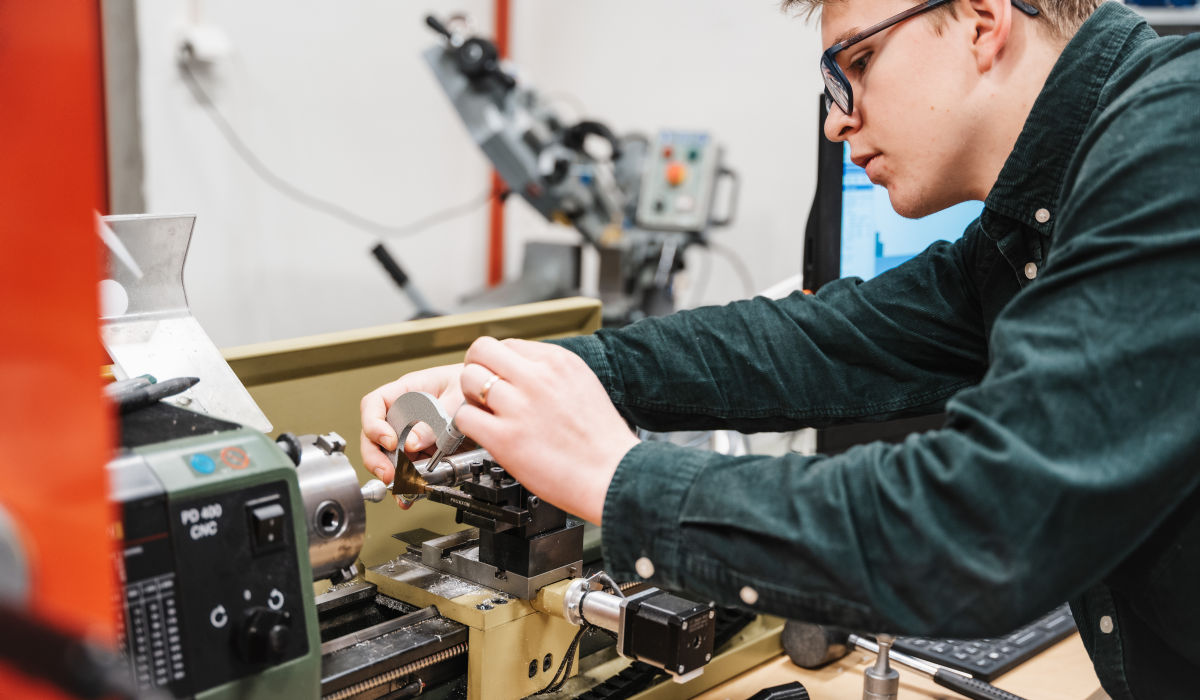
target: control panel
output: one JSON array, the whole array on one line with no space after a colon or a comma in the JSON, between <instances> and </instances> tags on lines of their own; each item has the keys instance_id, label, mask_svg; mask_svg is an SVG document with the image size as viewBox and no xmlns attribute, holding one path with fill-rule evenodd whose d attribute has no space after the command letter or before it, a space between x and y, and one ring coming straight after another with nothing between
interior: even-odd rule
<instances>
[{"instance_id":1,"label":"control panel","mask_svg":"<svg viewBox=\"0 0 1200 700\"><path fill-rule=\"evenodd\" d=\"M716 182L721 173L721 149L706 132L661 131L646 157L636 215L638 226L653 230L668 230L699 233L709 228Z\"/></svg>"},{"instance_id":2,"label":"control panel","mask_svg":"<svg viewBox=\"0 0 1200 700\"><path fill-rule=\"evenodd\" d=\"M124 626L121 642L132 674L139 687L164 689L177 698L223 689L236 696L239 681L259 684L268 675L273 686L294 688L296 698L312 695L319 686L319 647L312 596L305 511L292 461L265 436L250 430L238 430L138 447L109 464L114 495L121 508L119 562Z\"/></svg>"}]
</instances>

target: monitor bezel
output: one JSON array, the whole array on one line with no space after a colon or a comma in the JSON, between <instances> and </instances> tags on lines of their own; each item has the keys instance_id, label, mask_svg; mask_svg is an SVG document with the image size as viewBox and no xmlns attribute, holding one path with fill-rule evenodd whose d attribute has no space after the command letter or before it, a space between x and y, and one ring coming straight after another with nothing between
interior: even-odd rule
<instances>
[{"instance_id":1,"label":"monitor bezel","mask_svg":"<svg viewBox=\"0 0 1200 700\"><path fill-rule=\"evenodd\" d=\"M817 184L813 204L805 231L804 258L802 273L802 288L815 292L826 283L838 279L841 275L841 253L842 181L844 156L843 143L831 141L825 137L823 126L827 117L823 96L818 98Z\"/></svg>"}]
</instances>

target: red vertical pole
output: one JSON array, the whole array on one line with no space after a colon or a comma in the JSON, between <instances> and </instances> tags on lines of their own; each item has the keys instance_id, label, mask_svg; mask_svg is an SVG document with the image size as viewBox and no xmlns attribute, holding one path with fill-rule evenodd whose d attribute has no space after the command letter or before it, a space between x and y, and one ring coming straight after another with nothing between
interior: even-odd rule
<instances>
[{"instance_id":1,"label":"red vertical pole","mask_svg":"<svg viewBox=\"0 0 1200 700\"><path fill-rule=\"evenodd\" d=\"M491 177L492 197L490 205L488 259L487 284L493 287L501 283L504 276L504 203L500 196L507 186L494 170ZM495 20L495 42L501 59L509 57L509 38L510 0L495 0L494 16Z\"/></svg>"},{"instance_id":2,"label":"red vertical pole","mask_svg":"<svg viewBox=\"0 0 1200 700\"><path fill-rule=\"evenodd\" d=\"M7 108L0 109L0 128L5 144L0 164L0 246L0 393L0 503L14 522L29 571L30 594L20 608L38 619L73 634L111 642L114 638L114 593L110 527L113 523L105 466L113 451L113 421L101 390L98 287L103 261L93 216L107 207L100 9L98 0L41 0L37 2L0 2L0 92ZM60 698L62 694L27 678L0 660L0 696L28 698Z\"/></svg>"}]
</instances>

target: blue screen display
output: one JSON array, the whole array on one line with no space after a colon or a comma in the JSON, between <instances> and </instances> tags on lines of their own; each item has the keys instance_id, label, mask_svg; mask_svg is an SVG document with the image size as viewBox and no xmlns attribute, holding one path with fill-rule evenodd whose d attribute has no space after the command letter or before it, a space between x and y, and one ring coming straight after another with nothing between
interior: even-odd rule
<instances>
[{"instance_id":1,"label":"blue screen display","mask_svg":"<svg viewBox=\"0 0 1200 700\"><path fill-rule=\"evenodd\" d=\"M867 280L898 265L923 251L933 242L939 240L952 241L960 237L967 225L980 215L984 203L976 201L965 202L919 219L906 219L893 210L885 188L872 184L863 169L851 162L849 144L843 144L843 160L841 230L841 277L853 276Z\"/></svg>"}]
</instances>

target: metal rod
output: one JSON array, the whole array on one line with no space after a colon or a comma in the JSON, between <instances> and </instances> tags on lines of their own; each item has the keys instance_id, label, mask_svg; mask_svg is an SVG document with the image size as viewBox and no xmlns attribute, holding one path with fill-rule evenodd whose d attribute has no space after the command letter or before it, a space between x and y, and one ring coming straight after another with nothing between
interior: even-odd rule
<instances>
[{"instance_id":1,"label":"metal rod","mask_svg":"<svg viewBox=\"0 0 1200 700\"><path fill-rule=\"evenodd\" d=\"M888 655L891 660L918 671L932 677L940 670L946 670L967 677L971 676L958 670L931 663L894 650L890 648ZM877 655L879 654L879 648L875 641L851 634L848 639L849 644Z\"/></svg>"},{"instance_id":2,"label":"metal rod","mask_svg":"<svg viewBox=\"0 0 1200 700\"><path fill-rule=\"evenodd\" d=\"M413 463L418 472L427 483L434 485L460 481L466 476L470 476L472 463L491 459L491 455L484 449L476 449L442 458L433 471L426 473L425 470L432 460L428 459L418 460Z\"/></svg>"}]
</instances>

